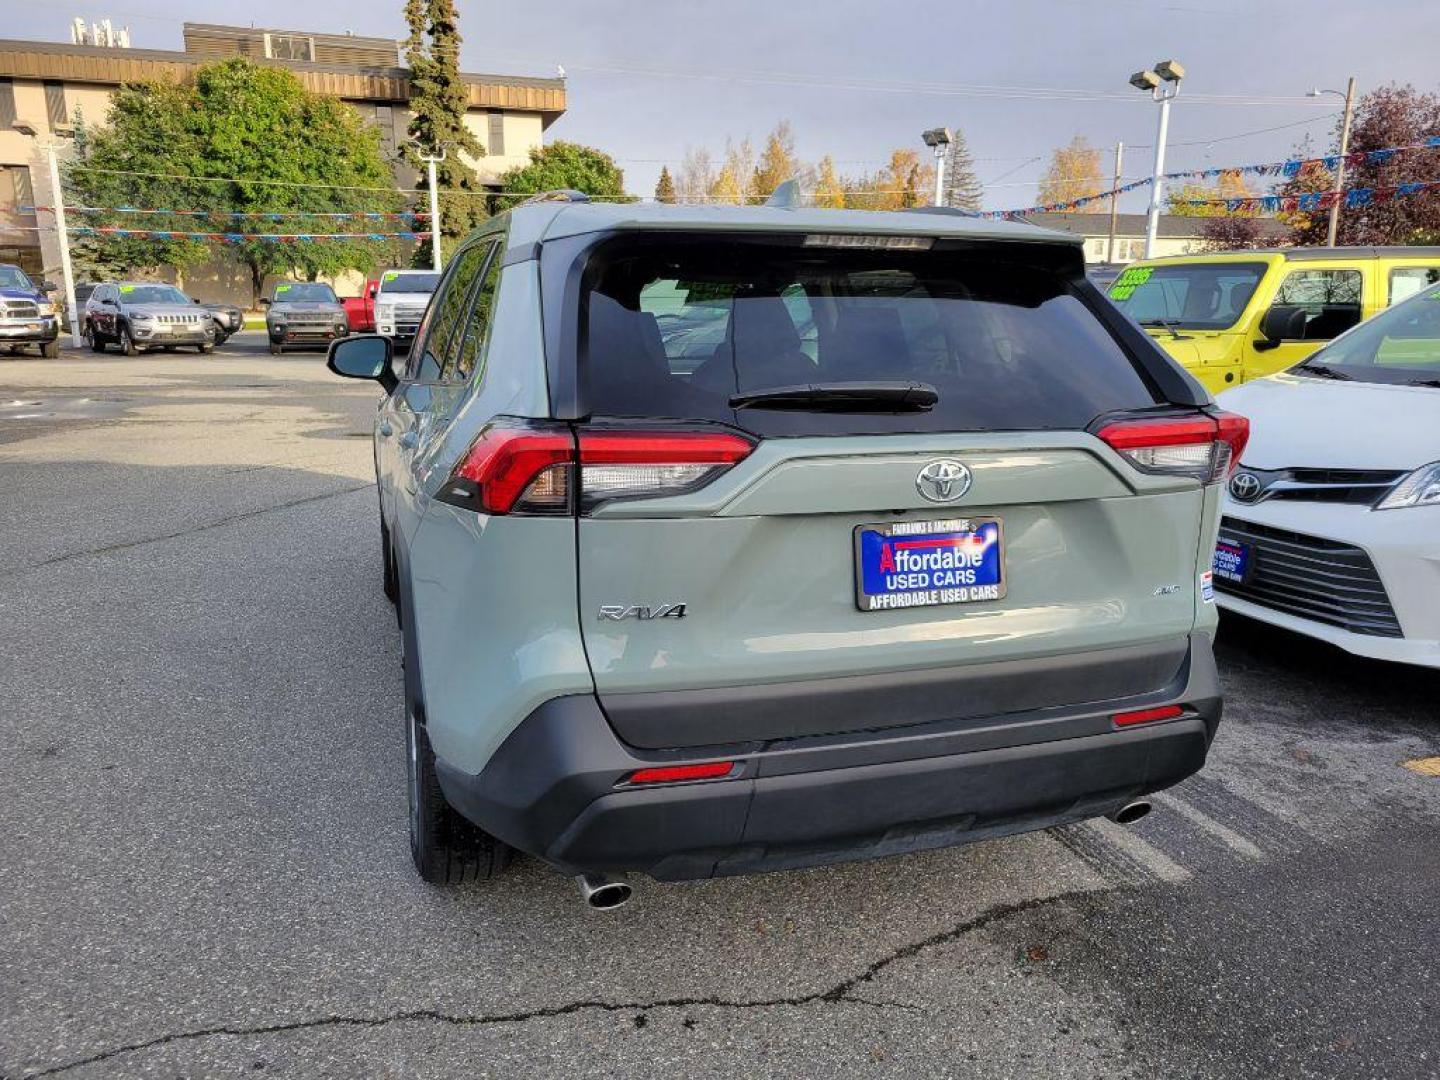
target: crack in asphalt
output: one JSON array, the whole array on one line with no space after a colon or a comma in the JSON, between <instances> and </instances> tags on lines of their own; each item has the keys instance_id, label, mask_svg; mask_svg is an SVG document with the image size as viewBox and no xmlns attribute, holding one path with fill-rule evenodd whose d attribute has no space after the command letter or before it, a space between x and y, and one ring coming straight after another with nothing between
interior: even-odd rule
<instances>
[{"instance_id":1,"label":"crack in asphalt","mask_svg":"<svg viewBox=\"0 0 1440 1080\"><path fill-rule=\"evenodd\" d=\"M116 552L205 532L259 516L294 507L338 497L364 490L373 490L374 482L367 482L229 516L174 532L60 555L32 564L10 574L0 575L0 579L19 576L27 572L76 559Z\"/></svg>"},{"instance_id":2,"label":"crack in asphalt","mask_svg":"<svg viewBox=\"0 0 1440 1080\"><path fill-rule=\"evenodd\" d=\"M847 1003L883 1010L893 1008L915 1010L920 1006L856 996L855 991L895 964L926 951L947 944L1010 917L1053 904L1084 898L1093 890L1076 890L996 906L962 923L899 948L829 988L801 995L739 1001L715 997L680 997L640 1002L612 1002L596 999L582 999L563 1004L507 1013L453 1014L431 1009L415 1009L374 1017L333 1015L301 1020L244 1027L220 1026L177 1032L138 1042L115 1047L91 1056L26 1074L24 1080L40 1080L127 1054L177 1043L219 1036L243 1037L276 1034L330 1027L375 1028L403 1022L429 1021L461 1027L480 1027L562 1017L589 1011L647 1013L657 1010L695 1007L742 1010Z\"/></svg>"}]
</instances>

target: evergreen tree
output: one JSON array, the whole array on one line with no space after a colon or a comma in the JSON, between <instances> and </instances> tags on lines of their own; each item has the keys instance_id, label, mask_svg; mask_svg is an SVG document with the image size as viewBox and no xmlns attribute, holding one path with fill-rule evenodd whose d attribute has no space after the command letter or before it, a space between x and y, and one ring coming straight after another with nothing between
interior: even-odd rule
<instances>
[{"instance_id":1,"label":"evergreen tree","mask_svg":"<svg viewBox=\"0 0 1440 1080\"><path fill-rule=\"evenodd\" d=\"M663 166L655 190L655 199L658 203L673 204L677 202L677 195L675 185L667 166Z\"/></svg>"},{"instance_id":2,"label":"evergreen tree","mask_svg":"<svg viewBox=\"0 0 1440 1080\"><path fill-rule=\"evenodd\" d=\"M946 206L971 211L980 211L983 200L983 187L975 171L973 161L962 130L955 128L947 154L944 200Z\"/></svg>"},{"instance_id":3,"label":"evergreen tree","mask_svg":"<svg viewBox=\"0 0 1440 1080\"><path fill-rule=\"evenodd\" d=\"M425 154L445 154L435 169L440 198L442 250L482 223L487 218L485 192L471 163L486 151L465 123L469 93L459 74L460 37L454 0L406 0L405 13L409 31L405 44L406 61L410 69L410 140L401 150L404 160L422 172L418 187L428 188ZM430 265L429 242L421 243L414 256L416 266Z\"/></svg>"}]
</instances>

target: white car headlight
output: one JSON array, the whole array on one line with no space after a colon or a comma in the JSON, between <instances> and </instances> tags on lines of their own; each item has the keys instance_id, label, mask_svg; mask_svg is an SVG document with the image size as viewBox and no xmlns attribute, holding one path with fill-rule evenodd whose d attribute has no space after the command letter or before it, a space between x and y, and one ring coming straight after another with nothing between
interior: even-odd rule
<instances>
[{"instance_id":1,"label":"white car headlight","mask_svg":"<svg viewBox=\"0 0 1440 1080\"><path fill-rule=\"evenodd\" d=\"M56 314L56 305L52 302L40 302L37 307L39 316L51 316Z\"/></svg>"},{"instance_id":2,"label":"white car headlight","mask_svg":"<svg viewBox=\"0 0 1440 1080\"><path fill-rule=\"evenodd\" d=\"M131 320L137 322L148 322L153 320L154 316L148 313L142 312L136 312L130 315Z\"/></svg>"},{"instance_id":3,"label":"white car headlight","mask_svg":"<svg viewBox=\"0 0 1440 1080\"><path fill-rule=\"evenodd\" d=\"M1402 479L1375 508L1380 510L1415 506L1440 505L1440 461L1418 468Z\"/></svg>"}]
</instances>

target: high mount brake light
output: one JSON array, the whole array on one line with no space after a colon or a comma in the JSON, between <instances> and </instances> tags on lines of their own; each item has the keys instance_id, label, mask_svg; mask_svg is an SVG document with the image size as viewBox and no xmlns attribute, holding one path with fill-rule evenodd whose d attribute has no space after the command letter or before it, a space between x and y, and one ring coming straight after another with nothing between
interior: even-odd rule
<instances>
[{"instance_id":1,"label":"high mount brake light","mask_svg":"<svg viewBox=\"0 0 1440 1080\"><path fill-rule=\"evenodd\" d=\"M482 431L440 495L445 500L490 514L569 514L577 493L582 512L612 499L670 496L702 486L748 455L756 444L740 435L713 432L580 429L578 437L567 428L553 424L516 422L493 424ZM579 492L574 490L578 464Z\"/></svg>"},{"instance_id":2,"label":"high mount brake light","mask_svg":"<svg viewBox=\"0 0 1440 1080\"><path fill-rule=\"evenodd\" d=\"M1245 417L1224 412L1183 417L1141 418L1114 421L1100 428L1096 435L1119 453L1137 469L1149 473L1193 476L1205 483L1217 482L1233 471L1248 439L1249 423Z\"/></svg>"}]
</instances>

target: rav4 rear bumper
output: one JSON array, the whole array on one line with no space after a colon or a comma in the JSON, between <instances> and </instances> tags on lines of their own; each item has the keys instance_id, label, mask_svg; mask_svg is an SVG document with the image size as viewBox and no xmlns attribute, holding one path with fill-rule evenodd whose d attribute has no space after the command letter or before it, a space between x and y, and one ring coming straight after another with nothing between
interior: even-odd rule
<instances>
[{"instance_id":1,"label":"rav4 rear bumper","mask_svg":"<svg viewBox=\"0 0 1440 1080\"><path fill-rule=\"evenodd\" d=\"M1192 635L1186 659L1171 686L1141 697L901 728L667 752L637 749L619 740L594 696L567 696L548 701L521 723L478 776L436 761L441 785L452 805L487 831L513 846L572 872L640 871L662 880L692 879L869 858L958 844L1101 816L1144 794L1176 783L1202 768L1222 710L1209 637ZM718 760L737 762L725 779L640 787L624 783L629 774L646 767ZM1174 720L1117 729L1110 718L1118 712L1172 703L1184 705L1184 714Z\"/></svg>"}]
</instances>

